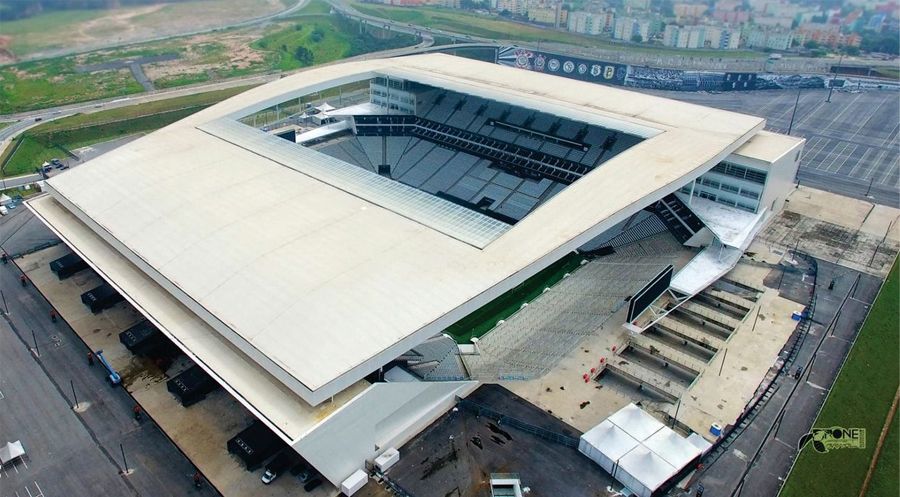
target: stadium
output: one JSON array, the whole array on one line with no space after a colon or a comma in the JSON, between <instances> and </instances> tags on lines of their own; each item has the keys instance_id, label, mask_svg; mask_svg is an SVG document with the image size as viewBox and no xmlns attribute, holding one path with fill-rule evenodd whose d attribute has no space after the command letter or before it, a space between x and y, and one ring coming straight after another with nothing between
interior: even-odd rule
<instances>
[{"instance_id":1,"label":"stadium","mask_svg":"<svg viewBox=\"0 0 900 497\"><path fill-rule=\"evenodd\" d=\"M28 201L28 207L117 292L272 432L337 487L381 454L406 442L484 382L527 380L547 375L563 356L625 306L628 315L613 327L631 335L638 348L644 332L700 295L741 303L710 286L733 268L755 235L783 206L794 185L803 140L764 131L765 119L448 55L432 54L344 63L315 68L257 87L126 145L45 183L47 194ZM529 306L496 313L525 288L539 288ZM639 255L624 249L638 240L664 240ZM682 395L652 378L644 380L663 397ZM565 286L565 302L543 288ZM547 331L551 321L565 332Z\"/></svg>"}]
</instances>

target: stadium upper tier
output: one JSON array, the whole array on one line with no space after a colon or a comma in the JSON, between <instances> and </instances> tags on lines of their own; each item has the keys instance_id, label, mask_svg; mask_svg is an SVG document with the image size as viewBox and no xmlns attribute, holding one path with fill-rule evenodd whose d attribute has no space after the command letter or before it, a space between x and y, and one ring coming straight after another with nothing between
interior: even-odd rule
<instances>
[{"instance_id":1,"label":"stadium upper tier","mask_svg":"<svg viewBox=\"0 0 900 497\"><path fill-rule=\"evenodd\" d=\"M311 406L327 400L629 216L707 172L764 127L764 119L572 80L444 55L419 56L345 63L311 69L248 91L123 146L47 182L53 205L63 207L184 307L205 326L192 326L190 333L215 333ZM445 116L437 99L417 117L440 125L429 130L447 134L448 126L492 139L480 145L497 149L496 141L512 144L502 151L522 155L518 147L537 151L530 161L492 166L481 149L427 148L437 140L423 135L390 137L421 148L408 162L439 161L452 154L471 167L467 175L489 184L481 173L492 173L493 193L478 197L445 187L436 176L409 179L398 169L412 150L400 152L390 174L380 174L245 125L238 120L274 105L339 86L380 78L399 80L446 91L444 99L455 111ZM507 116L478 126L477 100L506 105ZM200 338L187 334L176 319L163 330L187 347ZM152 312L140 287L133 286L128 299L149 316ZM578 173L576 178L533 176L549 165ZM372 160L364 142L381 136L352 136L361 143L353 162ZM485 197L494 201L487 207L518 221L513 225L484 213ZM552 198L539 191L545 179L567 187L554 187ZM510 192L507 208L500 202L501 186ZM38 212L50 209L45 201L30 206ZM587 145L579 151L562 140ZM230 368L226 361L208 368ZM78 240L65 240L78 251ZM90 261L102 270L104 260Z\"/></svg>"}]
</instances>

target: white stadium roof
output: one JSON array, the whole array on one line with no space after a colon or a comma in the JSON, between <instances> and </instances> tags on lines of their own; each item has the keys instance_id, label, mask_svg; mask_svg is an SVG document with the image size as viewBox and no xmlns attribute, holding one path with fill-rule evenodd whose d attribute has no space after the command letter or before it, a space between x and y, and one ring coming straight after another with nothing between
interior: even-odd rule
<instances>
[{"instance_id":1,"label":"white stadium roof","mask_svg":"<svg viewBox=\"0 0 900 497\"><path fill-rule=\"evenodd\" d=\"M272 381L314 406L354 385L368 374L483 305L658 198L671 193L725 159L765 125L763 119L593 84L444 55L419 56L346 63L316 68L255 88L121 147L47 182L52 197L29 202L37 213L57 224L62 237L79 252L82 244L94 244L92 260L102 273L151 316L177 308L182 317L159 323L188 350L215 341L217 350L230 350L250 368L263 368L255 377ZM443 214L411 214L408 206L374 183L378 175L336 178L335 160L306 148L289 158L265 148L268 134L248 127L229 137L219 136L235 119L294 97L377 76L402 78L530 108L647 137L578 180L510 228L484 224L485 237L473 243L466 233L456 235ZM224 377L251 374L223 360L205 365ZM260 397L249 380L233 387L243 398ZM127 263L133 272L105 270L107 266ZM426 199L430 208L451 209L444 204ZM106 247L88 239L88 232L101 238ZM78 225L68 237L63 225Z\"/></svg>"}]
</instances>

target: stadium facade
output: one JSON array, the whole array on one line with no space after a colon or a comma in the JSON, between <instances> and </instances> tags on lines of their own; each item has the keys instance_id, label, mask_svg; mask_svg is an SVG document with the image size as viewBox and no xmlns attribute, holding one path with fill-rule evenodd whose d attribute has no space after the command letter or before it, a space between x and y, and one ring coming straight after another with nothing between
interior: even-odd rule
<instances>
[{"instance_id":1,"label":"stadium facade","mask_svg":"<svg viewBox=\"0 0 900 497\"><path fill-rule=\"evenodd\" d=\"M257 417L336 485L387 449L408 440L477 386L461 366L427 377L385 381L385 371L417 354L453 355L456 351L431 347L446 329L574 250L601 246L643 213L655 211L683 244L704 248L696 259L674 276L671 284L681 293L697 292L730 268L768 218L780 209L793 186L803 140L765 132L763 119L569 79L438 54L345 63L316 68L255 88L112 151L46 183L47 194L28 201L29 208L140 312Z\"/></svg>"}]
</instances>

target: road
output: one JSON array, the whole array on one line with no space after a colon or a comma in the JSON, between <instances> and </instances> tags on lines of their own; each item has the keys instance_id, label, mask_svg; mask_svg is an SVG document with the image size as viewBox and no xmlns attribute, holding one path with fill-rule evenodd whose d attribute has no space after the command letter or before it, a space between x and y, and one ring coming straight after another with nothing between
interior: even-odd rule
<instances>
[{"instance_id":1,"label":"road","mask_svg":"<svg viewBox=\"0 0 900 497\"><path fill-rule=\"evenodd\" d=\"M621 46L601 47L585 47L559 43L537 42L522 42L518 40L501 40L436 29L424 26L403 23L361 13L344 0L327 0L335 10L356 19L402 32L411 33L419 32L442 36L457 40L464 40L502 45L521 45L573 55L629 64L695 70L718 70L787 73L807 72L812 73L827 73L831 71L831 66L840 60L835 57L817 58L795 57L785 57L776 61L769 60L767 54L760 52L758 57L728 58L718 54L714 56L707 55L703 50L697 50L696 55L686 56L677 53L669 54L665 48L654 50L629 50L635 46L621 42ZM844 57L844 65L877 66L894 67L897 62ZM546 29L550 34L553 29L533 24L526 25Z\"/></svg>"},{"instance_id":2,"label":"road","mask_svg":"<svg viewBox=\"0 0 900 497\"><path fill-rule=\"evenodd\" d=\"M49 320L50 306L31 284L23 289L19 283L20 269L14 264L0 265L0 288L3 306L0 315L0 386L0 433L12 440L22 440L28 456L17 465L4 467L0 475L0 497L49 496L92 497L98 495L129 495L149 497L216 496L216 492L207 484L200 491L193 489L193 466L149 419L134 421L132 412L133 400L123 388L109 388L100 366L89 367L85 358L88 349L66 323ZM11 253L26 250L53 235L28 211L21 207L0 220L0 246ZM127 464L128 474L121 475Z\"/></svg>"}]
</instances>

